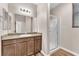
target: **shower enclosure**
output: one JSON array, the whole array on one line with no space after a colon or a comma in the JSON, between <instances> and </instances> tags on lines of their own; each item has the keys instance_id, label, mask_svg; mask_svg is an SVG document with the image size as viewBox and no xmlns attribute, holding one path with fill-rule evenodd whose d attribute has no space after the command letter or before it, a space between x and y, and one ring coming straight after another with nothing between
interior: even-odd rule
<instances>
[{"instance_id":1,"label":"shower enclosure","mask_svg":"<svg viewBox=\"0 0 79 59\"><path fill-rule=\"evenodd\" d=\"M48 52L52 51L57 48L58 48L59 42L59 20L57 16L56 16L52 13L54 8L58 5L55 6L52 2L52 4L49 4L49 8L50 6L48 13L49 11L49 15L47 16L49 16L48 25Z\"/></svg>"},{"instance_id":2,"label":"shower enclosure","mask_svg":"<svg viewBox=\"0 0 79 59\"><path fill-rule=\"evenodd\" d=\"M51 15L50 18L48 31L49 44L49 51L50 51L58 47L58 20L56 16Z\"/></svg>"}]
</instances>

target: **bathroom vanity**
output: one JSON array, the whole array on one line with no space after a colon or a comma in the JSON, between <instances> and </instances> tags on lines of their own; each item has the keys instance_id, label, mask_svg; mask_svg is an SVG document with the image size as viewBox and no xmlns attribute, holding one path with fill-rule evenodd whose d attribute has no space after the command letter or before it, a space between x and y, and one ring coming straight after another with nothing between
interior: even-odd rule
<instances>
[{"instance_id":1,"label":"bathroom vanity","mask_svg":"<svg viewBox=\"0 0 79 59\"><path fill-rule=\"evenodd\" d=\"M14 35L6 35L2 37L2 56L26 56L35 55L41 51L42 47L41 44L42 46L42 34L40 33L34 33L36 34L32 33L33 34L28 33L30 34L26 34Z\"/></svg>"}]
</instances>

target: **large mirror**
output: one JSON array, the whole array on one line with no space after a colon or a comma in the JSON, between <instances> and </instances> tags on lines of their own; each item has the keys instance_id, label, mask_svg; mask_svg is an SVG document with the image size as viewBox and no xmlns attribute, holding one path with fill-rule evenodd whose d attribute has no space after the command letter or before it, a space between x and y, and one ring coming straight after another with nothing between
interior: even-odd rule
<instances>
[{"instance_id":1,"label":"large mirror","mask_svg":"<svg viewBox=\"0 0 79 59\"><path fill-rule=\"evenodd\" d=\"M21 15L17 14L15 14L15 30L16 28L15 33L27 33L32 32L32 17L28 16Z\"/></svg>"},{"instance_id":2,"label":"large mirror","mask_svg":"<svg viewBox=\"0 0 79 59\"><path fill-rule=\"evenodd\" d=\"M4 9L3 9L3 23L2 24L3 24L3 28L2 28L4 34L12 34L12 33L29 33L33 31L33 27L32 26L33 26L33 17L30 17L30 16L20 15L20 14L11 13L12 15L9 15L10 13ZM14 29L14 32L11 31ZM12 19L12 18L14 18ZM15 26L13 27L13 26ZM12 16L13 15L13 16ZM13 24L14 23L14 24ZM15 28L14 28L15 27Z\"/></svg>"}]
</instances>

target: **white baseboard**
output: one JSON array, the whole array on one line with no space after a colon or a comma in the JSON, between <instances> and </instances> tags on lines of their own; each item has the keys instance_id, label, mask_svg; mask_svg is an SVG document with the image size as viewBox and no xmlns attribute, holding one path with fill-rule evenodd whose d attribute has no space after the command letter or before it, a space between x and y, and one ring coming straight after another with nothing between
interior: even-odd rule
<instances>
[{"instance_id":1,"label":"white baseboard","mask_svg":"<svg viewBox=\"0 0 79 59\"><path fill-rule=\"evenodd\" d=\"M53 50L48 53L47 55L49 55L49 56L56 51L60 49L61 48L57 48Z\"/></svg>"},{"instance_id":2,"label":"white baseboard","mask_svg":"<svg viewBox=\"0 0 79 59\"><path fill-rule=\"evenodd\" d=\"M49 56L56 51L60 49L62 49L66 51L71 53L76 56L79 56L78 54L72 51L62 47L58 47L60 48L57 48L51 51L47 54L45 52L41 51L41 53L45 56Z\"/></svg>"},{"instance_id":3,"label":"white baseboard","mask_svg":"<svg viewBox=\"0 0 79 59\"><path fill-rule=\"evenodd\" d=\"M47 54L43 51L41 49L41 53L45 56L49 56L53 53L59 49L60 48L57 48L51 51Z\"/></svg>"},{"instance_id":4,"label":"white baseboard","mask_svg":"<svg viewBox=\"0 0 79 59\"><path fill-rule=\"evenodd\" d=\"M78 54L68 49L61 47L59 48L62 49L66 51L71 53L76 56L79 56Z\"/></svg>"},{"instance_id":5,"label":"white baseboard","mask_svg":"<svg viewBox=\"0 0 79 59\"><path fill-rule=\"evenodd\" d=\"M45 56L47 56L47 54L43 51L41 49L41 53Z\"/></svg>"}]
</instances>

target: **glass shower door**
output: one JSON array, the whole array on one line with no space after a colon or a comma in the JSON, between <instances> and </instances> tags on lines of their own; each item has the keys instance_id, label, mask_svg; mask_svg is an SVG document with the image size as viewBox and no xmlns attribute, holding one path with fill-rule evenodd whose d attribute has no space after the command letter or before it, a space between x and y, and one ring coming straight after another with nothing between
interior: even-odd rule
<instances>
[{"instance_id":1,"label":"glass shower door","mask_svg":"<svg viewBox=\"0 0 79 59\"><path fill-rule=\"evenodd\" d=\"M55 16L50 16L49 27L49 51L53 50L53 49L57 48L58 44L58 24L57 17Z\"/></svg>"}]
</instances>

